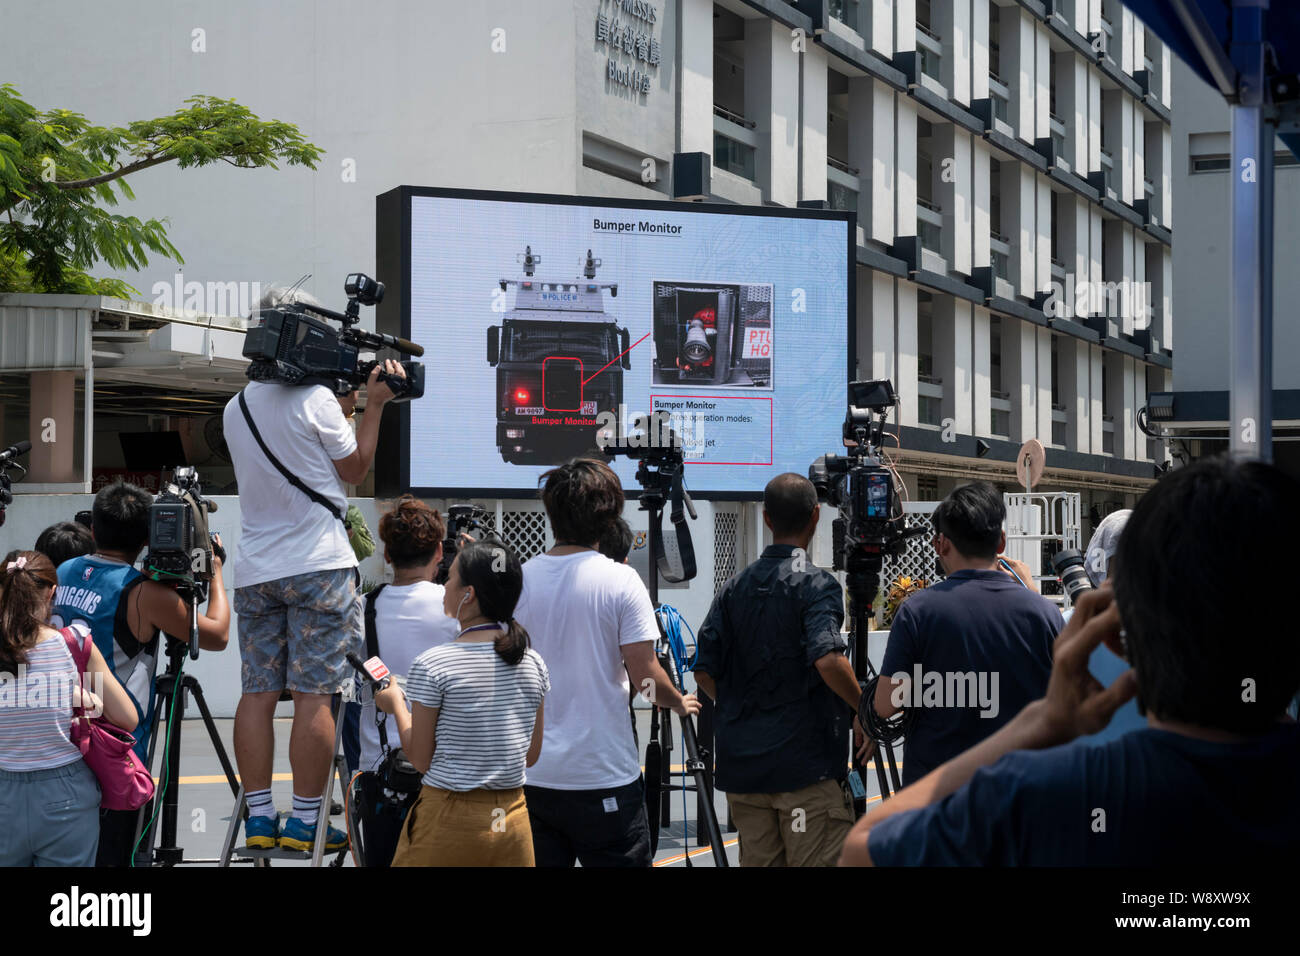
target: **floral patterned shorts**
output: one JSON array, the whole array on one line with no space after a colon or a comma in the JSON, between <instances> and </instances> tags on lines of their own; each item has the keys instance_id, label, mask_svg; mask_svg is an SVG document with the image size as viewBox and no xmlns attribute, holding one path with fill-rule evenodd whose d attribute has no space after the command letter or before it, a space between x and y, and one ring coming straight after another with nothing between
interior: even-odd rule
<instances>
[{"instance_id":1,"label":"floral patterned shorts","mask_svg":"<svg viewBox=\"0 0 1300 956\"><path fill-rule=\"evenodd\" d=\"M347 652L363 652L363 620L358 569L354 567L302 574L235 589L234 610L238 617L238 638L242 664L241 685L244 693L290 690L311 694L334 694L351 678L352 669L346 658Z\"/></svg>"}]
</instances>

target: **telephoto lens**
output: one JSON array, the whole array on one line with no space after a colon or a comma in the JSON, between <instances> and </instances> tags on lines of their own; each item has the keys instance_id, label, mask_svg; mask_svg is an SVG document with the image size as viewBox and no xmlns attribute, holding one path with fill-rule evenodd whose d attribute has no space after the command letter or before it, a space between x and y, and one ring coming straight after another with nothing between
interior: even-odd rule
<instances>
[{"instance_id":1,"label":"telephoto lens","mask_svg":"<svg viewBox=\"0 0 1300 956\"><path fill-rule=\"evenodd\" d=\"M1060 579L1072 606L1076 604L1080 596L1086 591L1093 588L1086 571L1084 553L1076 549L1069 549L1058 552L1052 560L1053 568Z\"/></svg>"}]
</instances>

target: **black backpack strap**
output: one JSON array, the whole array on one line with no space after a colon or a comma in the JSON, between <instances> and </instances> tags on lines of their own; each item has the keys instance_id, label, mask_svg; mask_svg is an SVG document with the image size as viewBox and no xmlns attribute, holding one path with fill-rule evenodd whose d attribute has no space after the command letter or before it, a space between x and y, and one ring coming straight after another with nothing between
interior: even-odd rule
<instances>
[{"instance_id":1,"label":"black backpack strap","mask_svg":"<svg viewBox=\"0 0 1300 956\"><path fill-rule=\"evenodd\" d=\"M365 595L364 624L366 655L367 659L379 656L376 621L377 613L377 598L387 585L383 583L378 585ZM391 745L387 732L386 721L387 715L376 707L376 721L384 750L392 750Z\"/></svg>"},{"instance_id":2,"label":"black backpack strap","mask_svg":"<svg viewBox=\"0 0 1300 956\"><path fill-rule=\"evenodd\" d=\"M240 408L254 438L266 457L290 484L304 493L313 501L325 508L338 520L346 525L345 513L326 497L308 486L282 464L265 443L252 417L246 401L244 391L241 390L238 397Z\"/></svg>"}]
</instances>

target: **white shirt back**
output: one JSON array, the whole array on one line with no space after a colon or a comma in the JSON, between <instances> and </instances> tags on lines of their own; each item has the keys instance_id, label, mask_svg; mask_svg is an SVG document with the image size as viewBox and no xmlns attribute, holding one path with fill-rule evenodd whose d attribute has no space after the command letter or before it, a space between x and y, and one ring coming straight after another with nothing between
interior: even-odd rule
<instances>
[{"instance_id":1,"label":"white shirt back","mask_svg":"<svg viewBox=\"0 0 1300 956\"><path fill-rule=\"evenodd\" d=\"M640 776L640 765L628 712L630 684L622 658L622 645L658 639L658 628L648 593L635 570L591 550L563 556L539 555L523 564L524 589L514 616L530 635L532 646L547 664L553 690L547 697L541 758L528 772L529 785L560 790L614 789L631 783Z\"/></svg>"},{"instance_id":2,"label":"white shirt back","mask_svg":"<svg viewBox=\"0 0 1300 956\"><path fill-rule=\"evenodd\" d=\"M342 523L286 480L261 450L249 429L236 396L227 404L223 418L225 434L240 491L241 535L232 565L236 588L297 575L358 565ZM332 462L348 457L357 449L356 438L334 394L324 386L293 387L251 381L244 389L249 411L264 442L290 472L345 512L348 506L344 486Z\"/></svg>"},{"instance_id":3,"label":"white shirt back","mask_svg":"<svg viewBox=\"0 0 1300 956\"><path fill-rule=\"evenodd\" d=\"M444 587L428 581L421 581L407 585L387 585L376 599L376 633L379 655L392 674L405 680L416 657L433 647L451 643L460 631L456 621L445 615L443 608ZM363 685L360 725L360 770L376 770L381 754L375 707L369 685ZM390 747L400 749L401 743L395 722L389 716L386 726Z\"/></svg>"}]
</instances>

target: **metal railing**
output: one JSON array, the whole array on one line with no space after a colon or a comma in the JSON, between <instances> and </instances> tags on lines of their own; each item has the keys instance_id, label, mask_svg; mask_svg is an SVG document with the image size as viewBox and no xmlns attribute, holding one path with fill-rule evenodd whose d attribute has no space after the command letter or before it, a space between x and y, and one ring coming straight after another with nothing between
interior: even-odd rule
<instances>
[{"instance_id":1,"label":"metal railing","mask_svg":"<svg viewBox=\"0 0 1300 956\"><path fill-rule=\"evenodd\" d=\"M827 160L828 166L855 177L860 175L860 169L849 165L843 161L828 155Z\"/></svg>"},{"instance_id":2,"label":"metal railing","mask_svg":"<svg viewBox=\"0 0 1300 956\"><path fill-rule=\"evenodd\" d=\"M715 103L713 109L714 115L748 129L756 129L756 122L745 118L744 116L733 112Z\"/></svg>"}]
</instances>

